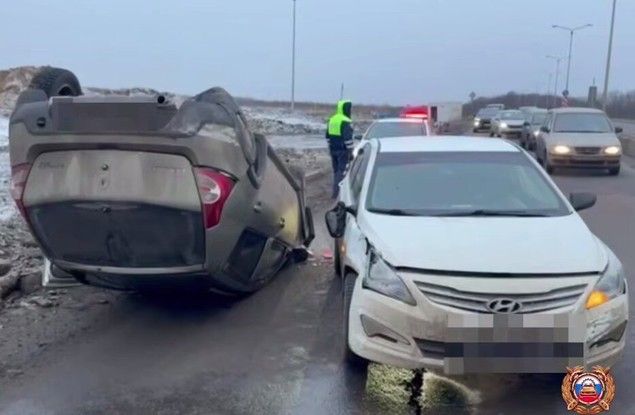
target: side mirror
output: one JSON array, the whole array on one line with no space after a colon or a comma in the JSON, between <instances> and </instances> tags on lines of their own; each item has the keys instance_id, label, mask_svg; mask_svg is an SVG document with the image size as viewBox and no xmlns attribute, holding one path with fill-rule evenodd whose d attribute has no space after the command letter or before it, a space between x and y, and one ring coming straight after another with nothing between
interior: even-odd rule
<instances>
[{"instance_id":1,"label":"side mirror","mask_svg":"<svg viewBox=\"0 0 635 415\"><path fill-rule=\"evenodd\" d=\"M346 224L346 213L350 213L354 214L354 210L350 207L346 207L343 202L338 202L336 206L332 209L326 212L325 216L325 220L328 231L330 235L334 238L340 238L344 235Z\"/></svg>"},{"instance_id":2,"label":"side mirror","mask_svg":"<svg viewBox=\"0 0 635 415\"><path fill-rule=\"evenodd\" d=\"M540 129L541 132L548 133L550 132L549 128L545 126L541 126Z\"/></svg>"},{"instance_id":3,"label":"side mirror","mask_svg":"<svg viewBox=\"0 0 635 415\"><path fill-rule=\"evenodd\" d=\"M623 128L621 127L615 127L615 133L619 134L623 132Z\"/></svg>"},{"instance_id":4,"label":"side mirror","mask_svg":"<svg viewBox=\"0 0 635 415\"><path fill-rule=\"evenodd\" d=\"M363 139L363 135L359 134L354 136L354 140L361 141Z\"/></svg>"},{"instance_id":5,"label":"side mirror","mask_svg":"<svg viewBox=\"0 0 635 415\"><path fill-rule=\"evenodd\" d=\"M527 121L526 121L522 124L526 127L529 127L530 125L531 124Z\"/></svg>"},{"instance_id":6,"label":"side mirror","mask_svg":"<svg viewBox=\"0 0 635 415\"><path fill-rule=\"evenodd\" d=\"M572 205L576 211L584 210L594 206L597 200L597 196L592 193L572 193L569 198Z\"/></svg>"}]
</instances>

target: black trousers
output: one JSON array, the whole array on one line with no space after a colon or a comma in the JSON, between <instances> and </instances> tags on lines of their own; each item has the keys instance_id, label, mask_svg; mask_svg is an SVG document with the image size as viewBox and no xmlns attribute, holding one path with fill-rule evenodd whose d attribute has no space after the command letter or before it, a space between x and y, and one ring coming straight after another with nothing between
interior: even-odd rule
<instances>
[{"instance_id":1,"label":"black trousers","mask_svg":"<svg viewBox=\"0 0 635 415\"><path fill-rule=\"evenodd\" d=\"M330 152L334 177L333 184L333 188L332 197L335 198L338 196L339 190L339 183L343 180L346 169L349 159L349 151L345 148L331 148Z\"/></svg>"}]
</instances>

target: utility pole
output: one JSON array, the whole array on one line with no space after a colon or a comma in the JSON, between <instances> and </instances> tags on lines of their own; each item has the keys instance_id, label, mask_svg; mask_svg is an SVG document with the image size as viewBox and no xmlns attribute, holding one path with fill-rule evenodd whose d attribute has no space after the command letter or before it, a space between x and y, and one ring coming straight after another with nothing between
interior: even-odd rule
<instances>
[{"instance_id":1,"label":"utility pole","mask_svg":"<svg viewBox=\"0 0 635 415\"><path fill-rule=\"evenodd\" d=\"M296 0L293 0L293 23L292 46L292 63L291 86L291 111L293 112L295 109L295 77L296 55Z\"/></svg>"},{"instance_id":2,"label":"utility pole","mask_svg":"<svg viewBox=\"0 0 635 415\"><path fill-rule=\"evenodd\" d=\"M605 77L603 95L602 101L603 109L606 110L608 102L608 96L609 82L610 72L612 53L613 40L615 19L616 11L616 6L617 0L613 0L612 16L611 21L609 41Z\"/></svg>"},{"instance_id":3,"label":"utility pole","mask_svg":"<svg viewBox=\"0 0 635 415\"><path fill-rule=\"evenodd\" d=\"M558 57L550 55L546 55L548 59L552 59L556 61L555 83L554 90L554 95L556 98L559 94L558 88L559 80L560 63L565 58L561 57Z\"/></svg>"},{"instance_id":4,"label":"utility pole","mask_svg":"<svg viewBox=\"0 0 635 415\"><path fill-rule=\"evenodd\" d=\"M551 101L552 101L550 92L552 80L552 73L549 73L549 80L547 85L546 104L547 109L551 108Z\"/></svg>"},{"instance_id":5,"label":"utility pole","mask_svg":"<svg viewBox=\"0 0 635 415\"><path fill-rule=\"evenodd\" d=\"M344 83L341 84L340 96L340 100L343 100L344 98L344 93L345 89L344 87Z\"/></svg>"},{"instance_id":6,"label":"utility pole","mask_svg":"<svg viewBox=\"0 0 635 415\"><path fill-rule=\"evenodd\" d=\"M568 62L566 81L566 86L565 90L569 92L570 82L570 73L571 69L572 57L573 39L575 32L593 26L592 24L588 24L581 26L572 28L558 25L552 25L552 28L561 29L570 32Z\"/></svg>"}]
</instances>

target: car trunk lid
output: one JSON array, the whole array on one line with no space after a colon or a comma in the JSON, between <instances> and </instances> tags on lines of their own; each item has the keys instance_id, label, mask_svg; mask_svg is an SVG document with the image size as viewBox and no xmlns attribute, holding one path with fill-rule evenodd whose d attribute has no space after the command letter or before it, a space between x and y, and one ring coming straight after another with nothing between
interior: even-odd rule
<instances>
[{"instance_id":1,"label":"car trunk lid","mask_svg":"<svg viewBox=\"0 0 635 415\"><path fill-rule=\"evenodd\" d=\"M190 162L184 156L137 151L100 150L73 150L41 153L34 161L26 183L22 201L29 221L36 236L47 254L52 260L94 266L133 268L156 267L182 267L201 264L205 261L203 220L196 183Z\"/></svg>"}]
</instances>

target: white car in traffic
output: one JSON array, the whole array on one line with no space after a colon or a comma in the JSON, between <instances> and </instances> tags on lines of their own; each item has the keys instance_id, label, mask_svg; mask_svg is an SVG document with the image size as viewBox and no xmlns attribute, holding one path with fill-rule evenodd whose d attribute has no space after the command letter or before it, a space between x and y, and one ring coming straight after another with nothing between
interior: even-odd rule
<instances>
[{"instance_id":1,"label":"white car in traffic","mask_svg":"<svg viewBox=\"0 0 635 415\"><path fill-rule=\"evenodd\" d=\"M336 243L336 271L343 277L345 341L347 360L358 368L371 361L407 368L424 368L449 374L476 373L560 373L576 365L612 367L624 350L628 310L627 282L620 261L607 246L592 233L576 211L590 207L596 202L593 194L573 194L567 199L540 167L522 148L504 140L467 137L435 137L425 140L402 138L391 140L370 140L364 144L342 183L338 205L326 215L327 226Z\"/></svg>"},{"instance_id":2,"label":"white car in traffic","mask_svg":"<svg viewBox=\"0 0 635 415\"><path fill-rule=\"evenodd\" d=\"M572 107L554 109L548 112L536 140L536 147L535 151L538 159L547 172L551 173L557 168L576 168L608 170L610 175L619 175L621 166L622 147L617 135L623 129L614 126L605 113L599 110L590 108L577 108Z\"/></svg>"}]
</instances>

